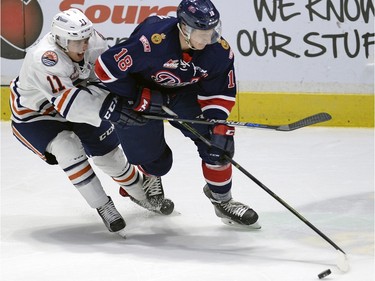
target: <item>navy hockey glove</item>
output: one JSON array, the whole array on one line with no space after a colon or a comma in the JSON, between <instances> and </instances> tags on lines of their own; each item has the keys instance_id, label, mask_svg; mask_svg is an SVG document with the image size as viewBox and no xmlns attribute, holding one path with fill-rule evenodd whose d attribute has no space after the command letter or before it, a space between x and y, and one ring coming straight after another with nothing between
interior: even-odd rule
<instances>
[{"instance_id":1,"label":"navy hockey glove","mask_svg":"<svg viewBox=\"0 0 375 281\"><path fill-rule=\"evenodd\" d=\"M212 146L209 148L208 152L209 156L209 160L218 165L224 165L228 163L228 160L224 159L224 155L230 156L228 157L232 158L235 150L234 145L234 138L235 128L233 127L222 124L219 124L214 126L211 130L211 142Z\"/></svg>"},{"instance_id":2,"label":"navy hockey glove","mask_svg":"<svg viewBox=\"0 0 375 281\"><path fill-rule=\"evenodd\" d=\"M130 108L126 106L127 104L120 96L110 93L106 98L103 103L102 107L99 114L102 120L106 120L120 127L131 126L141 126L147 123L148 120L139 113Z\"/></svg>"},{"instance_id":3,"label":"navy hockey glove","mask_svg":"<svg viewBox=\"0 0 375 281\"><path fill-rule=\"evenodd\" d=\"M157 114L163 113L164 112L162 108L163 105L167 104L167 96L156 90L152 90L148 88L142 87L141 86L139 93L139 95L137 100L132 107L134 111L146 113Z\"/></svg>"}]
</instances>

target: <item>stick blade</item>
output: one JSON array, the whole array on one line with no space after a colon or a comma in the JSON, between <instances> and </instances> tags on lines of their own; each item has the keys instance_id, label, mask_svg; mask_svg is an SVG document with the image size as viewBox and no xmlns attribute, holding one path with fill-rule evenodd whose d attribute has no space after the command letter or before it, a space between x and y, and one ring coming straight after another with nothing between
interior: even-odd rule
<instances>
[{"instance_id":1,"label":"stick blade","mask_svg":"<svg viewBox=\"0 0 375 281\"><path fill-rule=\"evenodd\" d=\"M281 131L290 131L315 124L327 121L332 119L332 117L329 113L321 112L323 113L318 113L300 120L290 124L286 125L282 125L276 128L276 130Z\"/></svg>"},{"instance_id":2,"label":"stick blade","mask_svg":"<svg viewBox=\"0 0 375 281\"><path fill-rule=\"evenodd\" d=\"M349 271L350 269L350 267L348 259L346 255L342 252L338 250L337 249L338 254L336 262L336 264L339 270L345 273Z\"/></svg>"}]
</instances>

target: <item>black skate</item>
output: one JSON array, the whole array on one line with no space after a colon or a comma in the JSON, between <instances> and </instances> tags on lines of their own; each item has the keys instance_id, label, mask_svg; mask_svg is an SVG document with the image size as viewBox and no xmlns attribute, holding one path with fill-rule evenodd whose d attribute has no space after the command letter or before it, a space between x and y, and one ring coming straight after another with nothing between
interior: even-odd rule
<instances>
[{"instance_id":1,"label":"black skate","mask_svg":"<svg viewBox=\"0 0 375 281\"><path fill-rule=\"evenodd\" d=\"M222 222L228 225L233 226L238 226L245 227L251 229L260 229L261 227L258 222L258 216L256 212L246 205L231 199L225 202L218 201L214 199L210 190L206 184L203 189L205 194L210 200L214 207L216 215L221 218Z\"/></svg>"},{"instance_id":2,"label":"black skate","mask_svg":"<svg viewBox=\"0 0 375 281\"><path fill-rule=\"evenodd\" d=\"M109 196L109 201L105 204L97 209L97 210L103 221L105 225L110 232L114 232L119 234L120 236L125 237L125 234L124 229L126 225L125 221L115 207L113 202L111 198Z\"/></svg>"},{"instance_id":3,"label":"black skate","mask_svg":"<svg viewBox=\"0 0 375 281\"><path fill-rule=\"evenodd\" d=\"M160 214L167 215L171 214L174 209L174 202L169 199L164 198L164 193L162 183L160 177L143 175L144 179L143 180L143 189L145 193L147 200L140 201L130 196L131 200L141 206L149 210Z\"/></svg>"}]
</instances>

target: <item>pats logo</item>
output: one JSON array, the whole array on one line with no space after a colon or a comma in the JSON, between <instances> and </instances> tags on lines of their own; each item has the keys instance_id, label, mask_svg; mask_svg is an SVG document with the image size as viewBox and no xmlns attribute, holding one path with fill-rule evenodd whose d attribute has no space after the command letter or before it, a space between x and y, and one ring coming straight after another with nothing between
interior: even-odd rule
<instances>
[{"instance_id":1,"label":"pats logo","mask_svg":"<svg viewBox=\"0 0 375 281\"><path fill-rule=\"evenodd\" d=\"M27 48L31 46L38 38L42 30L43 24L43 14L40 5L37 0L1 0L1 57L8 59L23 59Z\"/></svg>"},{"instance_id":2,"label":"pats logo","mask_svg":"<svg viewBox=\"0 0 375 281\"><path fill-rule=\"evenodd\" d=\"M160 44L166 37L164 33L160 34L156 33L152 35L151 38L152 43L156 44Z\"/></svg>"}]
</instances>

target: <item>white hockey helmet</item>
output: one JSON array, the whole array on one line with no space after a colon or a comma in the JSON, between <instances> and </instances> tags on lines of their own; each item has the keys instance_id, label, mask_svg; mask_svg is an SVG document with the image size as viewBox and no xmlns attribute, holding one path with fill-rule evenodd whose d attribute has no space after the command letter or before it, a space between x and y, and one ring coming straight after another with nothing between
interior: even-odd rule
<instances>
[{"instance_id":1,"label":"white hockey helmet","mask_svg":"<svg viewBox=\"0 0 375 281\"><path fill-rule=\"evenodd\" d=\"M55 15L52 22L51 31L53 37L56 43L66 51L68 51L68 46L69 40L76 41L84 39L89 38L93 32L93 24L80 10L75 8L71 8L71 9L61 12Z\"/></svg>"}]
</instances>

